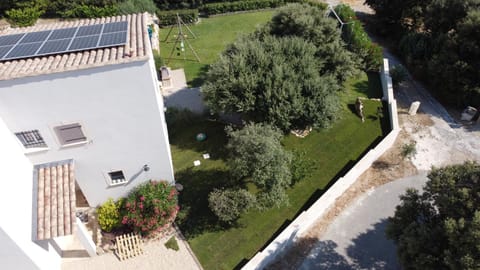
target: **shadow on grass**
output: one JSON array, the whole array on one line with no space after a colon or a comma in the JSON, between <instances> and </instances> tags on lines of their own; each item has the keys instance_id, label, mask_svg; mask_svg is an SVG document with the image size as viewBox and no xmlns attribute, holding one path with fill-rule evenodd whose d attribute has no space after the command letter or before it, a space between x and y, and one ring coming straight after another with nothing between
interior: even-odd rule
<instances>
[{"instance_id":1,"label":"shadow on grass","mask_svg":"<svg viewBox=\"0 0 480 270\"><path fill-rule=\"evenodd\" d=\"M196 77L186 83L191 87L201 87L205 81L206 80L206 76L209 68L209 65L206 65L201 67L197 77Z\"/></svg>"},{"instance_id":2,"label":"shadow on grass","mask_svg":"<svg viewBox=\"0 0 480 270\"><path fill-rule=\"evenodd\" d=\"M380 98L383 96L379 74L375 72L367 72L368 82L366 81L360 81L354 84L352 88L356 92L365 94L368 98Z\"/></svg>"},{"instance_id":3,"label":"shadow on grass","mask_svg":"<svg viewBox=\"0 0 480 270\"><path fill-rule=\"evenodd\" d=\"M173 117L167 116L168 129L169 131L170 144L175 146L182 150L190 150L202 153L209 153L212 159L221 159L227 156L226 150L224 146L227 142L227 139L225 131L225 125L216 121L208 121L205 117L191 113L187 111L180 111ZM196 138L199 133L204 133L206 137L205 141L198 141Z\"/></svg>"},{"instance_id":4,"label":"shadow on grass","mask_svg":"<svg viewBox=\"0 0 480 270\"><path fill-rule=\"evenodd\" d=\"M177 222L182 231L187 238L191 238L202 233L228 229L228 226L220 222L213 212L209 209L208 202L208 195L214 188L228 188L234 186L235 184L229 175L228 171L215 169L207 170L200 170L189 168L176 174L176 182L183 185L183 190L180 192L179 199L182 215L185 214L185 218L180 218Z\"/></svg>"}]
</instances>

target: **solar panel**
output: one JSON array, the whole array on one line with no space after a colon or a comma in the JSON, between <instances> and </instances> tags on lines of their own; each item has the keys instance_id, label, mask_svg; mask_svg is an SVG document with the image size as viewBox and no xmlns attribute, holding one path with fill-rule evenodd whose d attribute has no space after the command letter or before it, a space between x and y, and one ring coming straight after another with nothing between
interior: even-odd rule
<instances>
[{"instance_id":1,"label":"solar panel","mask_svg":"<svg viewBox=\"0 0 480 270\"><path fill-rule=\"evenodd\" d=\"M23 33L21 34L16 34L12 35L0 36L0 46L11 45L13 45L17 43L25 34Z\"/></svg>"},{"instance_id":2,"label":"solar panel","mask_svg":"<svg viewBox=\"0 0 480 270\"><path fill-rule=\"evenodd\" d=\"M45 41L50 34L51 33L51 29L50 31L47 31L33 32L25 34L25 35L20 42L21 44L28 43L37 42L41 42Z\"/></svg>"},{"instance_id":3,"label":"solar panel","mask_svg":"<svg viewBox=\"0 0 480 270\"><path fill-rule=\"evenodd\" d=\"M55 40L59 39L72 38L77 30L77 28L67 28L63 29L59 29L55 30L54 29L48 40Z\"/></svg>"},{"instance_id":4,"label":"solar panel","mask_svg":"<svg viewBox=\"0 0 480 270\"><path fill-rule=\"evenodd\" d=\"M116 32L127 31L128 27L128 23L125 21L121 21L123 22L116 22L108 23L104 24L103 34L104 33L109 33Z\"/></svg>"},{"instance_id":5,"label":"solar panel","mask_svg":"<svg viewBox=\"0 0 480 270\"><path fill-rule=\"evenodd\" d=\"M13 45L8 45L10 46L1 46L0 49L0 59L5 55L6 55L11 48L13 48Z\"/></svg>"},{"instance_id":6,"label":"solar panel","mask_svg":"<svg viewBox=\"0 0 480 270\"><path fill-rule=\"evenodd\" d=\"M103 47L108 46L121 45L126 43L127 35L127 33L125 32L116 32L112 33L102 34L99 44L99 46Z\"/></svg>"},{"instance_id":7,"label":"solar panel","mask_svg":"<svg viewBox=\"0 0 480 270\"><path fill-rule=\"evenodd\" d=\"M101 33L103 26L103 25L101 24L97 25L80 26L76 35L77 37L82 36L97 35Z\"/></svg>"},{"instance_id":8,"label":"solar panel","mask_svg":"<svg viewBox=\"0 0 480 270\"><path fill-rule=\"evenodd\" d=\"M36 43L18 44L3 58L6 59L12 59L21 58L27 56L33 56L40 47L42 44L42 42L38 42Z\"/></svg>"},{"instance_id":9,"label":"solar panel","mask_svg":"<svg viewBox=\"0 0 480 270\"><path fill-rule=\"evenodd\" d=\"M46 54L63 52L67 51L69 45L71 41L71 39L62 39L60 40L53 40L45 42L45 43L38 52L37 54L40 55Z\"/></svg>"},{"instance_id":10,"label":"solar panel","mask_svg":"<svg viewBox=\"0 0 480 270\"><path fill-rule=\"evenodd\" d=\"M75 38L71 44L69 48L69 50L83 50L97 47L97 44L100 36L98 35L94 36L88 36Z\"/></svg>"},{"instance_id":11,"label":"solar panel","mask_svg":"<svg viewBox=\"0 0 480 270\"><path fill-rule=\"evenodd\" d=\"M118 46L124 45L127 41L128 35L128 21L116 22L101 24L90 25L43 31L0 36L0 61L62 53L107 47Z\"/></svg>"}]
</instances>

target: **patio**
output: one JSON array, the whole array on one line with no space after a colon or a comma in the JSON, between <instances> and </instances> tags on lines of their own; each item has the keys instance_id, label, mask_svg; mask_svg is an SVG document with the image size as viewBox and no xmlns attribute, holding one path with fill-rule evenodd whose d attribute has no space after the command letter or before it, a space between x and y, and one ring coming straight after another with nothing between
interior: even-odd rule
<instances>
[{"instance_id":1,"label":"patio","mask_svg":"<svg viewBox=\"0 0 480 270\"><path fill-rule=\"evenodd\" d=\"M152 241L148 241L143 244L143 254L123 261L120 261L118 257L113 253L107 253L95 257L87 258L64 258L62 262L62 269L67 270L88 270L93 269L97 270L118 269L132 269L153 270L172 269L193 270L202 269L196 258L194 256L189 247L187 242L178 233L174 233L180 250L175 251L171 249L167 249L164 244L170 237L164 237L163 239Z\"/></svg>"}]
</instances>

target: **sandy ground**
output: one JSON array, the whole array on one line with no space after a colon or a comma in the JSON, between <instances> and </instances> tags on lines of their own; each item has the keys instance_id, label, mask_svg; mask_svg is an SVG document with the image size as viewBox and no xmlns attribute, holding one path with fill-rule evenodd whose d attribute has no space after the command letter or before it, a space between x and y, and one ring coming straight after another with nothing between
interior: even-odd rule
<instances>
[{"instance_id":1,"label":"sandy ground","mask_svg":"<svg viewBox=\"0 0 480 270\"><path fill-rule=\"evenodd\" d=\"M175 251L171 249L167 249L164 244L169 238L166 238L145 243L143 247L144 252L145 253L136 257L121 261L112 253L107 253L96 257L86 258L81 258L63 259L61 270L99 270L122 269L153 270L170 270L174 269L191 270L195 270L202 269L190 249L187 242L183 240L183 238L177 234L176 237L179 247L179 251Z\"/></svg>"}]
</instances>

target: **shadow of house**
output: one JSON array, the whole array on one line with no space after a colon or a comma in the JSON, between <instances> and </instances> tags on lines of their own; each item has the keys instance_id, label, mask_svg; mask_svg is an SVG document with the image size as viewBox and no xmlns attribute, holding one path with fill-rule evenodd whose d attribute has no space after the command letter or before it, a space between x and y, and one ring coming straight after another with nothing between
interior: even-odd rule
<instances>
[{"instance_id":1,"label":"shadow of house","mask_svg":"<svg viewBox=\"0 0 480 270\"><path fill-rule=\"evenodd\" d=\"M174 107L180 109L187 109L195 113L201 114L205 112L206 108L203 101L202 95L199 88L191 88L185 87L180 89L179 89L170 94L165 96L165 103L166 107Z\"/></svg>"}]
</instances>

